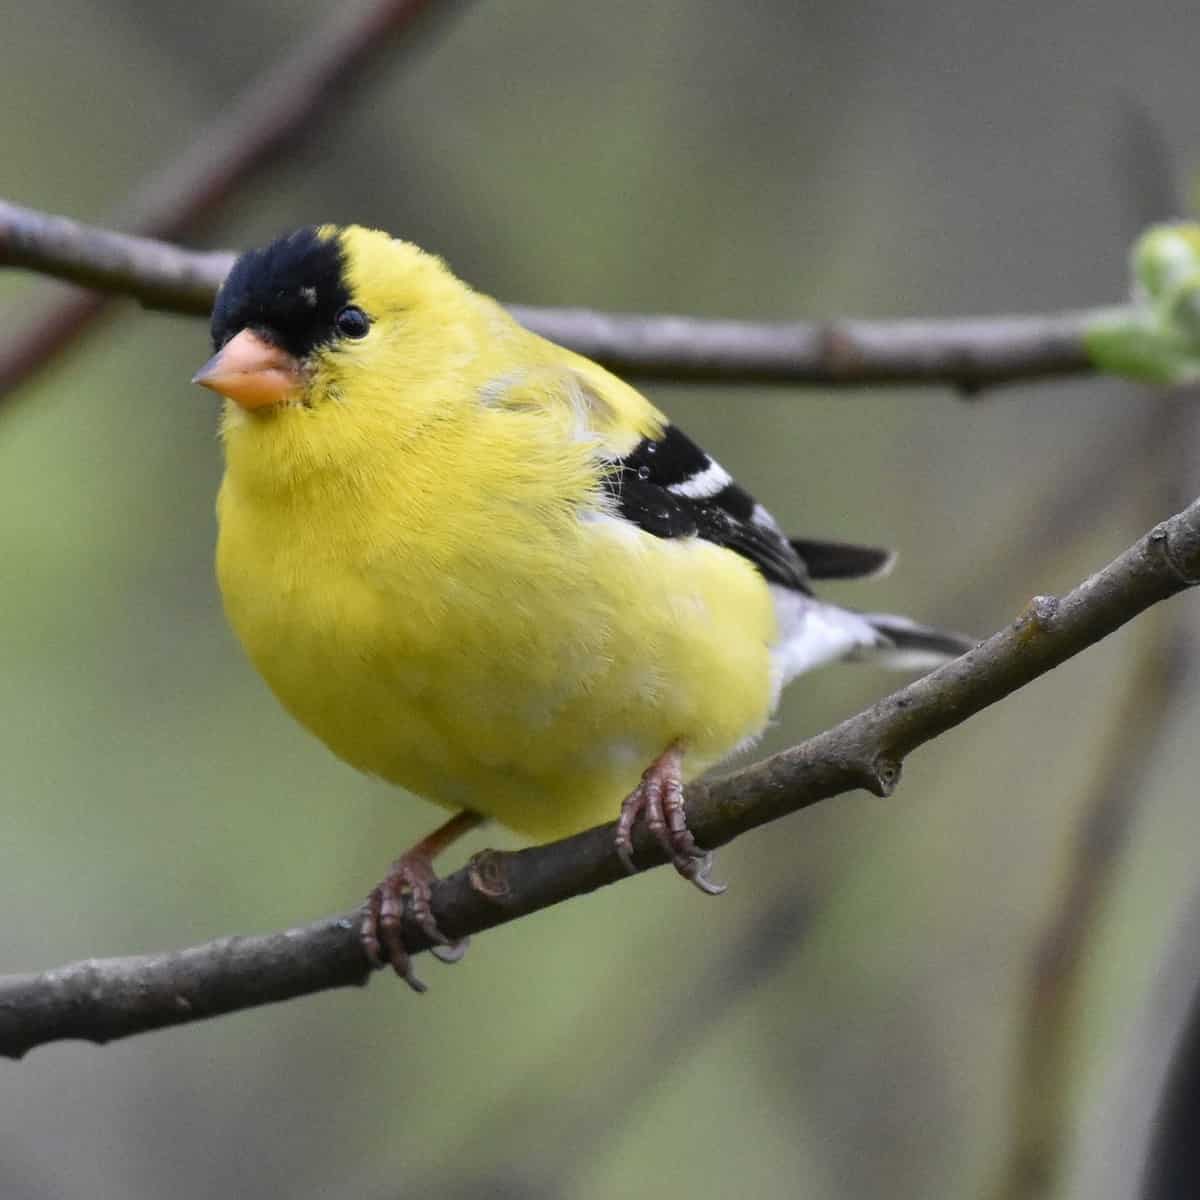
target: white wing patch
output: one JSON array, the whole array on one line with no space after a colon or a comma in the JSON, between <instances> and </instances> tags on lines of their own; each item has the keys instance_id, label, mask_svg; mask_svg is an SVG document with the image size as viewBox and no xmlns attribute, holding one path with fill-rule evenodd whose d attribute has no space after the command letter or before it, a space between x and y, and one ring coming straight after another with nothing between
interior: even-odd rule
<instances>
[{"instance_id":1,"label":"white wing patch","mask_svg":"<svg viewBox=\"0 0 1200 1200\"><path fill-rule=\"evenodd\" d=\"M729 473L714 460L710 459L704 469L680 482L668 485L667 490L677 496L693 499L707 499L716 495L733 482Z\"/></svg>"},{"instance_id":2,"label":"white wing patch","mask_svg":"<svg viewBox=\"0 0 1200 1200\"><path fill-rule=\"evenodd\" d=\"M756 503L753 510L751 519L755 525L778 532L780 528L777 522L771 513L760 503Z\"/></svg>"}]
</instances>

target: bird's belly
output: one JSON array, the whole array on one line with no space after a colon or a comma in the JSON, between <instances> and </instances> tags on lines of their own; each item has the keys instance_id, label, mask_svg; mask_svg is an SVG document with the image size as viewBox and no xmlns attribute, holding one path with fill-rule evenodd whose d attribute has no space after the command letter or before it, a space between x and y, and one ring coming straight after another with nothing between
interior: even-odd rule
<instances>
[{"instance_id":1,"label":"bird's belly","mask_svg":"<svg viewBox=\"0 0 1200 1200\"><path fill-rule=\"evenodd\" d=\"M350 566L311 573L300 562L278 563L251 581L221 576L227 612L251 658L286 709L344 760L451 809L472 808L532 837L558 836L610 818L649 762L675 740L686 745L686 772L695 776L765 726L773 698L769 647L776 631L767 588L752 570L730 572L719 548L649 539L631 565L627 546L606 563L607 546L592 547L586 564L557 561L552 570L508 580L498 591L496 572L390 573L383 579Z\"/></svg>"}]
</instances>

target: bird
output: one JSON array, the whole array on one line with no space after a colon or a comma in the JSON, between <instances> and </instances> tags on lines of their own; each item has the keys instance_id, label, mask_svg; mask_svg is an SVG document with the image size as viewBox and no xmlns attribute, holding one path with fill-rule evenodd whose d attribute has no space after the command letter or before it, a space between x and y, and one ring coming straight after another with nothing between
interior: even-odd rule
<instances>
[{"instance_id":1,"label":"bird","mask_svg":"<svg viewBox=\"0 0 1200 1200\"><path fill-rule=\"evenodd\" d=\"M219 430L226 464L218 495L217 575L227 618L254 667L286 710L342 760L456 814L394 862L365 904L360 934L366 955L423 991L402 933L406 910L446 962L464 951L439 930L430 905L435 856L488 818L534 840L553 839L616 818L615 848L631 872L634 825L644 821L682 876L706 892L721 891L685 820L683 784L760 738L789 682L826 662L865 658L903 669L927 669L972 647L973 640L892 614L858 612L818 599L813 581L877 577L892 567L893 553L877 547L785 536L771 513L639 391L594 362L523 328L502 305L459 280L440 258L378 229L325 225L303 227L238 257L218 290L211 317L212 356L192 380L224 397Z\"/></svg>"}]
</instances>

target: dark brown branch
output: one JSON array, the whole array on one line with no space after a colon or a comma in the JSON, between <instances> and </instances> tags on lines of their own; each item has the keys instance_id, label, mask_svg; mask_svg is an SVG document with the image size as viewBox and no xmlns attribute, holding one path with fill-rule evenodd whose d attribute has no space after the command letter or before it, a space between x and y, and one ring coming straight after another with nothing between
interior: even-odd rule
<instances>
[{"instance_id":1,"label":"dark brown branch","mask_svg":"<svg viewBox=\"0 0 1200 1200\"><path fill-rule=\"evenodd\" d=\"M909 753L1092 645L1150 606L1200 582L1200 500L1158 526L1108 566L1061 599L1037 596L1019 619L965 655L818 736L725 778L694 783L687 790L688 819L701 845L714 848L751 829L857 787L887 797L897 784L902 761ZM79 963L44 973L0 979L0 1054L15 1057L46 1041L79 1037L98 1042L336 987L362 984L370 974L357 940L357 909L305 927L262 937L227 938L179 952ZM512 852L483 852L466 867L434 885L433 908L441 928L453 939L477 933L625 878L609 824L548 845ZM653 839L640 835L635 847L639 867L659 866L665 859ZM418 928L406 930L413 949L429 948Z\"/></svg>"},{"instance_id":2,"label":"dark brown branch","mask_svg":"<svg viewBox=\"0 0 1200 1200\"><path fill-rule=\"evenodd\" d=\"M510 310L528 327L619 372L638 377L698 382L776 383L857 386L872 384L950 384L966 392L1017 380L1093 373L1084 344L1084 332L1097 313L1087 310L1046 315L891 321L757 322L627 314L513 305ZM131 296L148 307L196 315L207 314L216 289L231 260L230 254L200 254L144 238L128 237L0 201L0 264L25 268L109 292Z\"/></svg>"},{"instance_id":3,"label":"dark brown branch","mask_svg":"<svg viewBox=\"0 0 1200 1200\"><path fill-rule=\"evenodd\" d=\"M183 155L150 178L108 223L152 237L173 238L184 234L214 210L256 171L270 162L298 136L310 133L336 90L344 91L366 78L368 61L394 46L397 38L434 9L449 9L451 0L366 0L348 13L346 5L333 6L330 20L257 81L196 137ZM71 297L41 315L15 337L0 357L0 398L74 341L103 310L103 296ZM0 217L0 261L8 261L8 239L15 234L6 213Z\"/></svg>"}]
</instances>

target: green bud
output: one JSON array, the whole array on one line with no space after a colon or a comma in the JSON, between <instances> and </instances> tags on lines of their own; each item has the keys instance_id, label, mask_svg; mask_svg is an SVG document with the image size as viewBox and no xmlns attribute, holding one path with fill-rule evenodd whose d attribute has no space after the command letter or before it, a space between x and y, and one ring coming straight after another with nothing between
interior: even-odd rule
<instances>
[{"instance_id":1,"label":"green bud","mask_svg":"<svg viewBox=\"0 0 1200 1200\"><path fill-rule=\"evenodd\" d=\"M1200 227L1192 223L1179 223L1153 227L1141 236L1135 244L1131 256L1131 266L1136 284L1140 285L1151 299L1157 299L1194 279L1200 270Z\"/></svg>"},{"instance_id":2,"label":"green bud","mask_svg":"<svg viewBox=\"0 0 1200 1200\"><path fill-rule=\"evenodd\" d=\"M1200 380L1200 224L1180 222L1152 227L1139 238L1130 254L1135 296L1130 306L1098 314L1091 322L1084 338L1094 365L1101 371L1162 384L1179 384Z\"/></svg>"}]
</instances>

